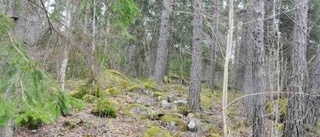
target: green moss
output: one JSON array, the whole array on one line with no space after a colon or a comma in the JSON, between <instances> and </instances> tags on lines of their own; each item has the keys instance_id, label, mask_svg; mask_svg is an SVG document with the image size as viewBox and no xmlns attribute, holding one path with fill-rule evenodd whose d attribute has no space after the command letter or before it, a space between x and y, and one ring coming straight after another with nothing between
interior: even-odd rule
<instances>
[{"instance_id":1,"label":"green moss","mask_svg":"<svg viewBox=\"0 0 320 137\"><path fill-rule=\"evenodd\" d=\"M154 92L154 95L153 96L157 98L158 97L164 97L164 94L161 92Z\"/></svg>"},{"instance_id":2,"label":"green moss","mask_svg":"<svg viewBox=\"0 0 320 137\"><path fill-rule=\"evenodd\" d=\"M68 94L71 96L75 98L82 99L83 97L86 93L86 92L82 90L78 91L79 90L76 90L72 91Z\"/></svg>"},{"instance_id":3,"label":"green moss","mask_svg":"<svg viewBox=\"0 0 320 137\"><path fill-rule=\"evenodd\" d=\"M98 97L88 94L87 94L83 96L83 100L89 103L93 103L97 98Z\"/></svg>"},{"instance_id":4,"label":"green moss","mask_svg":"<svg viewBox=\"0 0 320 137\"><path fill-rule=\"evenodd\" d=\"M222 137L218 134L214 133L210 135L212 136L210 137Z\"/></svg>"},{"instance_id":5,"label":"green moss","mask_svg":"<svg viewBox=\"0 0 320 137\"><path fill-rule=\"evenodd\" d=\"M166 132L159 127L155 126L150 127L144 134L143 137L171 137L170 133Z\"/></svg>"},{"instance_id":6,"label":"green moss","mask_svg":"<svg viewBox=\"0 0 320 137\"><path fill-rule=\"evenodd\" d=\"M280 131L284 131L284 127L285 128L283 123L279 124L278 125L278 130Z\"/></svg>"},{"instance_id":7,"label":"green moss","mask_svg":"<svg viewBox=\"0 0 320 137\"><path fill-rule=\"evenodd\" d=\"M129 87L128 86L127 91L135 91L143 89L143 88L140 87L140 85L134 85Z\"/></svg>"},{"instance_id":8,"label":"green moss","mask_svg":"<svg viewBox=\"0 0 320 137\"><path fill-rule=\"evenodd\" d=\"M139 104L129 104L125 106L122 106L121 111L122 111L124 115L128 116L132 116L133 115L131 111L131 109L138 107L143 108L145 107Z\"/></svg>"},{"instance_id":9,"label":"green moss","mask_svg":"<svg viewBox=\"0 0 320 137\"><path fill-rule=\"evenodd\" d=\"M168 76L164 76L164 81L163 79L164 83L170 83L171 81L169 77Z\"/></svg>"},{"instance_id":10,"label":"green moss","mask_svg":"<svg viewBox=\"0 0 320 137\"><path fill-rule=\"evenodd\" d=\"M177 112L181 114L186 116L188 114L192 112L193 111L186 106L180 106L179 105L178 110Z\"/></svg>"},{"instance_id":11,"label":"green moss","mask_svg":"<svg viewBox=\"0 0 320 137\"><path fill-rule=\"evenodd\" d=\"M145 89L153 90L156 89L156 85L153 83L150 82L146 82L143 84Z\"/></svg>"},{"instance_id":12,"label":"green moss","mask_svg":"<svg viewBox=\"0 0 320 137\"><path fill-rule=\"evenodd\" d=\"M111 87L111 88L106 89L106 93L109 93L111 95L117 95L121 93L120 90L115 87Z\"/></svg>"},{"instance_id":13,"label":"green moss","mask_svg":"<svg viewBox=\"0 0 320 137\"><path fill-rule=\"evenodd\" d=\"M117 115L117 110L114 105L114 104L110 102L107 98L99 98L95 107L92 111L91 113L97 116L104 117L116 117Z\"/></svg>"},{"instance_id":14,"label":"green moss","mask_svg":"<svg viewBox=\"0 0 320 137\"><path fill-rule=\"evenodd\" d=\"M175 124L178 128L180 131L185 131L187 130L187 126L185 122L180 118L179 117L178 115L172 114L168 114L170 115L165 115L161 117L161 121L167 124L170 124L171 122L175 122Z\"/></svg>"},{"instance_id":15,"label":"green moss","mask_svg":"<svg viewBox=\"0 0 320 137\"><path fill-rule=\"evenodd\" d=\"M118 71L111 69L107 70L106 69L106 73L112 74L122 78L123 79L127 79L125 80L129 79L123 74Z\"/></svg>"},{"instance_id":16,"label":"green moss","mask_svg":"<svg viewBox=\"0 0 320 137\"><path fill-rule=\"evenodd\" d=\"M209 97L205 95L201 95L200 99L201 101L201 106L205 108L210 108L212 105L212 99Z\"/></svg>"}]
</instances>

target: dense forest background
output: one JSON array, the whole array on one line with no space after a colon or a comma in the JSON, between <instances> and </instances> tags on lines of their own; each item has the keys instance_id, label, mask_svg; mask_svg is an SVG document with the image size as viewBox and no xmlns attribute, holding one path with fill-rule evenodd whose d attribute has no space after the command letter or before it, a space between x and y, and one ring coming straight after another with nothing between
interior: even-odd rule
<instances>
[{"instance_id":1,"label":"dense forest background","mask_svg":"<svg viewBox=\"0 0 320 137\"><path fill-rule=\"evenodd\" d=\"M299 137L306 136L320 136L319 118L320 114L320 34L320 1L313 0L108 0L0 0L0 128L0 137L23 136L182 136L250 136L258 137L271 136ZM102 126L88 125L87 119L110 122ZM117 129L127 134L118 134ZM136 125L131 128L125 126Z\"/></svg>"}]
</instances>

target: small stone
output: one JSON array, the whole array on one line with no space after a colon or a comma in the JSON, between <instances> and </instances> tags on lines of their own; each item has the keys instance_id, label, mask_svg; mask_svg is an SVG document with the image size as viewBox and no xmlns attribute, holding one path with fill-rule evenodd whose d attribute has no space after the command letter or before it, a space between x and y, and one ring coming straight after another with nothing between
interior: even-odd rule
<instances>
[{"instance_id":1,"label":"small stone","mask_svg":"<svg viewBox=\"0 0 320 137\"><path fill-rule=\"evenodd\" d=\"M187 115L188 119L192 119L194 115L193 113L188 113Z\"/></svg>"},{"instance_id":2,"label":"small stone","mask_svg":"<svg viewBox=\"0 0 320 137\"><path fill-rule=\"evenodd\" d=\"M183 106L187 105L187 101L183 100L176 100L174 101L173 102L173 103L178 105L179 106Z\"/></svg>"},{"instance_id":3,"label":"small stone","mask_svg":"<svg viewBox=\"0 0 320 137\"><path fill-rule=\"evenodd\" d=\"M162 100L161 103L163 109L167 109L170 108L170 104L165 100Z\"/></svg>"},{"instance_id":4,"label":"small stone","mask_svg":"<svg viewBox=\"0 0 320 137\"><path fill-rule=\"evenodd\" d=\"M200 123L200 121L194 118L192 119L191 119L187 126L188 126L188 130L192 132L194 132L198 131Z\"/></svg>"}]
</instances>

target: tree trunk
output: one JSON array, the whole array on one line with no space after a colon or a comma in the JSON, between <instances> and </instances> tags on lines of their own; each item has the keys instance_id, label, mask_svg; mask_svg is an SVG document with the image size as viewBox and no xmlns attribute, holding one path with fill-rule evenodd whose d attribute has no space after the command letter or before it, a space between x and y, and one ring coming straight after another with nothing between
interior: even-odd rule
<instances>
[{"instance_id":1,"label":"tree trunk","mask_svg":"<svg viewBox=\"0 0 320 137\"><path fill-rule=\"evenodd\" d=\"M251 33L252 28L251 25L253 24L247 24L248 21L251 20L251 14L248 9L242 17L244 21L243 22L245 23L243 27L241 47L240 46L239 56L239 60L237 72L237 79L236 83L238 88L244 92L244 94L249 95L254 93L253 88L253 73L252 75L253 67L252 68L253 64L252 65L253 59L253 45L250 43L253 43L252 32ZM248 123L252 123L252 119L254 115L254 110L253 106L254 106L253 102L254 96L246 96L243 101L245 108L244 113L245 111L246 121Z\"/></svg>"},{"instance_id":2,"label":"tree trunk","mask_svg":"<svg viewBox=\"0 0 320 137\"><path fill-rule=\"evenodd\" d=\"M210 55L210 69L209 86L210 90L213 91L215 87L215 78L216 78L215 74L216 54L216 49L218 41L218 15L219 17L218 8L218 2L214 0L213 1L213 19L212 32L212 39Z\"/></svg>"},{"instance_id":3,"label":"tree trunk","mask_svg":"<svg viewBox=\"0 0 320 137\"><path fill-rule=\"evenodd\" d=\"M229 68L229 62L231 55L231 50L233 42L233 38L234 22L234 7L233 0L229 0L229 18L228 16L229 22L228 27L227 44L225 58L224 67L223 86L223 93L222 106L223 110L222 114L223 120L223 129L224 137L228 137L227 122L227 115L228 91L228 80L229 74L228 76Z\"/></svg>"},{"instance_id":4,"label":"tree trunk","mask_svg":"<svg viewBox=\"0 0 320 137\"><path fill-rule=\"evenodd\" d=\"M317 122L319 118L320 114L319 105L320 107L320 98L319 96L320 92L319 88L320 90L320 49L318 46L318 50L316 55L313 59L313 63L311 67L309 82L307 93L311 94L306 101L306 105L308 106L307 110L307 114L308 114L305 120L306 123L308 124L315 125Z\"/></svg>"},{"instance_id":5,"label":"tree trunk","mask_svg":"<svg viewBox=\"0 0 320 137\"><path fill-rule=\"evenodd\" d=\"M65 80L68 63L69 57L69 49L70 49L68 44L65 44L63 48L63 54L59 75L62 92L63 91L65 90ZM66 27L68 29L65 29L66 33L65 33L67 38L71 33L70 34L72 19L72 15L71 15L73 8L73 6L70 1L67 1L66 13L66 17L65 21Z\"/></svg>"},{"instance_id":6,"label":"tree trunk","mask_svg":"<svg viewBox=\"0 0 320 137\"><path fill-rule=\"evenodd\" d=\"M251 4L252 19L256 19L255 20L251 25L253 27L251 33L253 40L253 44L252 42L253 48L253 67L252 71L253 81L253 85L252 83L254 93L260 93L265 92L266 86L266 74L265 69L266 65L265 62L265 56L264 35L264 13L265 15L264 8L264 0L254 0L252 6ZM259 95L255 96L253 102L254 106L253 125L253 137L265 137L266 135L265 124L265 97L264 93Z\"/></svg>"},{"instance_id":7,"label":"tree trunk","mask_svg":"<svg viewBox=\"0 0 320 137\"><path fill-rule=\"evenodd\" d=\"M307 69L306 53L307 41L307 35L306 37L308 18L308 0L294 0L294 5L296 8L294 12L294 19L295 23L293 29L293 34L291 64L291 75L289 81L288 89L291 94L289 94L289 98L288 102L286 120L284 133L284 137L300 137L304 135L303 122L304 117L305 119L305 115L304 96L301 94L304 93L306 88L306 83L308 74Z\"/></svg>"},{"instance_id":8,"label":"tree trunk","mask_svg":"<svg viewBox=\"0 0 320 137\"><path fill-rule=\"evenodd\" d=\"M188 104L189 108L195 111L200 111L200 102L201 82L200 84L201 76L201 71L202 67L201 63L202 47L201 49L202 33L202 17L201 12L202 0L194 0L193 3L194 14L193 21L193 35L192 54L192 60L190 76L189 94L188 97Z\"/></svg>"},{"instance_id":9,"label":"tree trunk","mask_svg":"<svg viewBox=\"0 0 320 137\"><path fill-rule=\"evenodd\" d=\"M164 8L162 12L161 19L160 33L158 45L156 62L155 65L154 79L155 79L157 83L162 83L164 78L165 72L168 56L168 40L169 38L171 25L170 24L170 15L172 11L172 9L171 0L164 0L163 3Z\"/></svg>"},{"instance_id":10,"label":"tree trunk","mask_svg":"<svg viewBox=\"0 0 320 137\"><path fill-rule=\"evenodd\" d=\"M251 49L250 46L251 40L249 36L250 24L246 23L250 20L248 13L243 13L245 14L241 15L242 23L241 43L236 47L238 52L236 56L237 57L236 72L235 85L236 89L237 89L246 93L247 90L244 90L245 87L248 87L246 86L244 86L245 78L245 72L247 67L251 67L246 64L249 63L251 52L250 54Z\"/></svg>"}]
</instances>

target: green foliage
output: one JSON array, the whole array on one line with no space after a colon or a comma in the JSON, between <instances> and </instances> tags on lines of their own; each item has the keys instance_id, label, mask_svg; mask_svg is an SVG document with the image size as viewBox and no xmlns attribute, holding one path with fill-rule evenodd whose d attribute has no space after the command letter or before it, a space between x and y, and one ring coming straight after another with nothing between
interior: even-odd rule
<instances>
[{"instance_id":1,"label":"green foliage","mask_svg":"<svg viewBox=\"0 0 320 137\"><path fill-rule=\"evenodd\" d=\"M171 137L170 133L166 132L159 127L155 126L150 127L144 134L143 137Z\"/></svg>"},{"instance_id":2,"label":"green foliage","mask_svg":"<svg viewBox=\"0 0 320 137\"><path fill-rule=\"evenodd\" d=\"M47 112L42 110L38 108L30 108L30 109L20 113L15 120L16 123L20 126L24 126L30 129L37 129L43 124L47 124L51 122L53 122L53 117L49 115L48 114Z\"/></svg>"},{"instance_id":3,"label":"green foliage","mask_svg":"<svg viewBox=\"0 0 320 137\"><path fill-rule=\"evenodd\" d=\"M113 0L111 7L112 15L111 22L123 29L125 29L131 25L134 24L135 20L135 18L139 16L140 14L140 12L138 8L135 4L134 0L115 0L114 2Z\"/></svg>"},{"instance_id":4,"label":"green foliage","mask_svg":"<svg viewBox=\"0 0 320 137\"><path fill-rule=\"evenodd\" d=\"M13 23L11 18L0 13L0 36L2 36L6 34L8 30L9 31L12 27L13 29Z\"/></svg>"},{"instance_id":5,"label":"green foliage","mask_svg":"<svg viewBox=\"0 0 320 137\"><path fill-rule=\"evenodd\" d=\"M1 69L0 74L2 76L0 79L0 96L1 100L0 103L1 107L0 114L1 119L0 124L2 125L6 123L9 118L15 121L17 125L24 126L33 129L37 128L43 124L45 124L55 121L53 120L62 114L66 114L70 113L73 107L77 107L81 108L81 102L67 95L63 92L61 92L56 82L36 63L32 61L26 52L25 46L17 43L12 43L8 44L2 44L0 47L0 56L2 56L4 60L0 60Z\"/></svg>"},{"instance_id":6,"label":"green foliage","mask_svg":"<svg viewBox=\"0 0 320 137\"><path fill-rule=\"evenodd\" d=\"M95 107L92 111L91 113L97 116L104 117L116 117L117 115L117 110L112 102L111 102L106 98L99 98Z\"/></svg>"}]
</instances>

